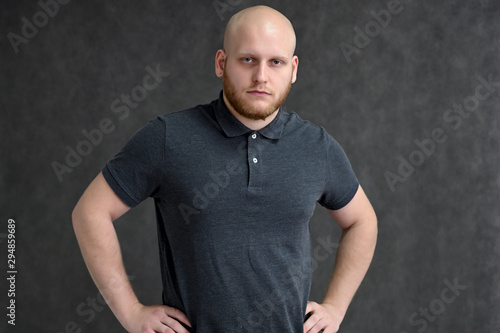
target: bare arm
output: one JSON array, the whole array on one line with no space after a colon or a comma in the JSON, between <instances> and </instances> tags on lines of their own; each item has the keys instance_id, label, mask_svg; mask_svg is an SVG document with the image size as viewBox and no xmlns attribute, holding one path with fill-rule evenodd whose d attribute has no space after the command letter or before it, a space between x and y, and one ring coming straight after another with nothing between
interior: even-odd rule
<instances>
[{"instance_id":1,"label":"bare arm","mask_svg":"<svg viewBox=\"0 0 500 333\"><path fill-rule=\"evenodd\" d=\"M160 305L147 307L141 304L134 293L124 269L121 252L113 221L120 217L130 209L114 192L100 173L89 186L82 196L74 209L72 216L75 233L86 264L95 283L102 295L121 324L131 333L146 332L150 333L157 332L188 332L177 320L181 321L190 326L186 315L176 309Z\"/></svg>"},{"instance_id":2,"label":"bare arm","mask_svg":"<svg viewBox=\"0 0 500 333\"><path fill-rule=\"evenodd\" d=\"M352 299L367 271L373 257L377 236L377 219L374 211L362 188L360 187L351 202L341 209L329 212L332 217L343 230L337 254L334 271L322 304L312 302L308 303L307 313L312 312L312 316L307 321L304 327L304 332L317 332L323 329L324 333L337 332Z\"/></svg>"}]
</instances>

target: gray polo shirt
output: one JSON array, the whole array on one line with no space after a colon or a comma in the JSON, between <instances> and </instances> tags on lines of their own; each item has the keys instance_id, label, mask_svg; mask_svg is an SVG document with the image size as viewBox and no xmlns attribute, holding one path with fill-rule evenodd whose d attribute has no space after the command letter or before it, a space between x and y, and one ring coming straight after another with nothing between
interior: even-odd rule
<instances>
[{"instance_id":1,"label":"gray polo shirt","mask_svg":"<svg viewBox=\"0 0 500 333\"><path fill-rule=\"evenodd\" d=\"M312 269L309 222L317 202L331 210L340 209L350 201L358 189L358 182L341 147L324 129L301 119L297 114L280 111L272 123L258 131L253 131L242 124L227 110L221 94L218 100L186 110L167 114L157 117L135 133L124 147L102 170L106 180L119 197L132 208L148 197L153 197L156 209L163 289L163 304L178 308L187 314L195 332L302 332L306 306L310 289Z\"/></svg>"}]
</instances>

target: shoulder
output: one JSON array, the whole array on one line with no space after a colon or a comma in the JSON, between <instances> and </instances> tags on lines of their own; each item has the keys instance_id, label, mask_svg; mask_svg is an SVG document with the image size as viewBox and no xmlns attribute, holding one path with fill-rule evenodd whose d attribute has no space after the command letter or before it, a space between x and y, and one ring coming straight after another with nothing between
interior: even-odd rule
<instances>
[{"instance_id":1,"label":"shoulder","mask_svg":"<svg viewBox=\"0 0 500 333\"><path fill-rule=\"evenodd\" d=\"M179 128L179 126L184 127L184 128L189 127L204 126L213 122L215 119L213 107L211 102L211 104L198 105L191 108L185 109L163 114L152 120L154 123L161 124L168 129Z\"/></svg>"},{"instance_id":2,"label":"shoulder","mask_svg":"<svg viewBox=\"0 0 500 333\"><path fill-rule=\"evenodd\" d=\"M346 155L342 147L336 139L323 127L313 123L310 121L302 119L299 115L294 112L284 112L285 125L283 134L289 139L293 145L302 151L311 151L317 153L322 152L326 156L330 158L341 155Z\"/></svg>"},{"instance_id":3,"label":"shoulder","mask_svg":"<svg viewBox=\"0 0 500 333\"><path fill-rule=\"evenodd\" d=\"M283 112L284 126L284 130L285 134L300 137L302 141L327 141L333 138L323 127L315 124L308 120L301 118L297 113L293 112Z\"/></svg>"},{"instance_id":4,"label":"shoulder","mask_svg":"<svg viewBox=\"0 0 500 333\"><path fill-rule=\"evenodd\" d=\"M133 141L141 142L144 144L157 144L163 142L167 134L168 135L178 135L187 129L192 128L194 123L196 123L195 119L198 118L203 111L203 108L197 107L193 107L193 108L161 114L151 119L140 127L132 136L129 141L135 142Z\"/></svg>"},{"instance_id":5,"label":"shoulder","mask_svg":"<svg viewBox=\"0 0 500 333\"><path fill-rule=\"evenodd\" d=\"M162 114L156 117L153 121L163 122L164 123L184 121L188 121L194 117L196 117L205 110L204 106L201 105L187 109L179 110L167 113Z\"/></svg>"}]
</instances>

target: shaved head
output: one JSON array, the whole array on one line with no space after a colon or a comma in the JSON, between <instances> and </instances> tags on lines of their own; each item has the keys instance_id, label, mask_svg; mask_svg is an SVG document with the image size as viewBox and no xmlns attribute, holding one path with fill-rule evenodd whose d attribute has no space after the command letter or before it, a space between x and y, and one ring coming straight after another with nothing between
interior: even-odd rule
<instances>
[{"instance_id":1,"label":"shaved head","mask_svg":"<svg viewBox=\"0 0 500 333\"><path fill-rule=\"evenodd\" d=\"M267 31L275 31L280 33L284 39L286 38L290 46L290 56L294 55L296 43L296 38L294 29L290 21L282 14L278 11L268 6L259 5L259 6L250 7L239 12L232 16L226 27L224 37L224 50L227 52L231 52L231 48L234 41L238 39L247 29L261 29Z\"/></svg>"}]
</instances>

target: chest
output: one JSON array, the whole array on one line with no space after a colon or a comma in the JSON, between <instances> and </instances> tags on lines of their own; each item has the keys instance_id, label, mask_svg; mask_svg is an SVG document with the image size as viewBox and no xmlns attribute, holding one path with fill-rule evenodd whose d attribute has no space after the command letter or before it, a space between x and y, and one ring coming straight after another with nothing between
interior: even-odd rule
<instances>
[{"instance_id":1,"label":"chest","mask_svg":"<svg viewBox=\"0 0 500 333\"><path fill-rule=\"evenodd\" d=\"M258 235L269 232L276 234L284 233L290 228L306 228L314 210L316 202L321 195L324 188L325 170L325 158L321 147L312 144L307 147L294 145L286 140L271 140L251 134L234 138L195 138L189 142L181 142L169 145L166 154L166 168L161 201L164 215L168 217L170 227L204 238L207 232L215 233L244 231L246 235Z\"/></svg>"}]
</instances>

